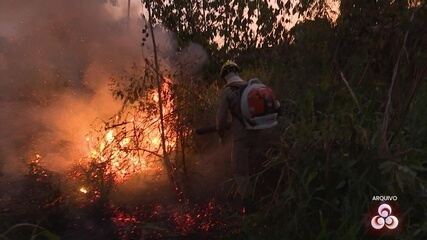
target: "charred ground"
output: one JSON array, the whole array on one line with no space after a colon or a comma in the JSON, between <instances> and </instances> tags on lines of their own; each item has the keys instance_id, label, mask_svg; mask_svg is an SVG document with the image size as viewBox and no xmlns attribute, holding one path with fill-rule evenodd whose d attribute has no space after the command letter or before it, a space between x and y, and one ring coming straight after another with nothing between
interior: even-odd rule
<instances>
[{"instance_id":1,"label":"charred ground","mask_svg":"<svg viewBox=\"0 0 427 240\"><path fill-rule=\"evenodd\" d=\"M0 3L0 23L1 125L0 239L99 239L378 239L365 227L374 195L398 195L402 225L393 237L400 239L424 239L427 235L426 214L427 99L426 6L424 1L395 1L369 2L341 0L335 14L327 1L278 1L277 8L261 1L233 1L228 5L213 0L203 4L199 1L142 2L144 18L131 18L111 6L118 3L107 1L35 1L25 4L5 0ZM243 209L233 196L233 184L230 180L229 149L219 144L215 136L196 136L193 129L213 123L219 86L216 81L221 61L233 58L242 65L244 79L258 77L275 89L282 101L284 113L276 132L281 136L276 150L267 152L265 163L251 179L257 190L250 209ZM299 13L301 20L292 29L288 25ZM136 14L139 3L131 5L130 17Z\"/></svg>"}]
</instances>

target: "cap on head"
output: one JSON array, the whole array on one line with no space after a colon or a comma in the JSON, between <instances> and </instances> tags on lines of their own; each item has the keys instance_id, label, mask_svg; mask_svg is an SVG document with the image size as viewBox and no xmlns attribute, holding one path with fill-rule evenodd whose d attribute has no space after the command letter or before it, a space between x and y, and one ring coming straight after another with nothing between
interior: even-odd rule
<instances>
[{"instance_id":1,"label":"cap on head","mask_svg":"<svg viewBox=\"0 0 427 240\"><path fill-rule=\"evenodd\" d=\"M236 73L240 72L240 68L235 62L231 60L227 60L222 66L221 68L220 75L223 80L227 74L231 72L236 72Z\"/></svg>"}]
</instances>

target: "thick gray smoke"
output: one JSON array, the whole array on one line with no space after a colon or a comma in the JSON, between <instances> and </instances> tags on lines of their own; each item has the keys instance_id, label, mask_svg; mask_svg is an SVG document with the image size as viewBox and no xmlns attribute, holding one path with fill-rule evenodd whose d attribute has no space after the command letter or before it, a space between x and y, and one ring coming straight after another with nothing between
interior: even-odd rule
<instances>
[{"instance_id":1,"label":"thick gray smoke","mask_svg":"<svg viewBox=\"0 0 427 240\"><path fill-rule=\"evenodd\" d=\"M22 169L23 163L37 153L41 155L50 169L60 171L65 169L86 150L85 136L94 120L109 118L120 108L121 103L113 99L108 86L111 76L130 68L133 63L140 64L143 57L152 57L152 48L148 43L141 52L141 34L142 23L139 5L132 6L132 18L128 26L125 3L117 1L118 6L113 6L110 2L98 0L33 0L29 1L1 0L0 6L0 172L5 175L19 173ZM176 61L183 61L189 58L197 58L199 63L206 61L207 57L203 50L197 44L192 44L180 54L176 53L177 47L173 34L158 26L155 29L163 65L170 66Z\"/></svg>"}]
</instances>

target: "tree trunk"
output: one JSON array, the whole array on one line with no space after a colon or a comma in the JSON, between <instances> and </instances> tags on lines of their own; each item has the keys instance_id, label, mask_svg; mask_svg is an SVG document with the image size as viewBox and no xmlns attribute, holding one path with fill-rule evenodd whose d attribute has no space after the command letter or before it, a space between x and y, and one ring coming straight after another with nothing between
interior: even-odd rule
<instances>
[{"instance_id":1,"label":"tree trunk","mask_svg":"<svg viewBox=\"0 0 427 240\"><path fill-rule=\"evenodd\" d=\"M158 102L160 126L163 161L165 169L171 184L177 192L179 197L181 195L180 188L179 188L174 175L174 170L168 156L168 153L166 147L165 125L164 124L163 100L162 91L162 83L159 71L159 66L156 45L156 41L153 28L152 15L150 1L147 2L148 18L149 28L151 36L153 46L154 58L154 64L155 70L154 68L157 84Z\"/></svg>"}]
</instances>

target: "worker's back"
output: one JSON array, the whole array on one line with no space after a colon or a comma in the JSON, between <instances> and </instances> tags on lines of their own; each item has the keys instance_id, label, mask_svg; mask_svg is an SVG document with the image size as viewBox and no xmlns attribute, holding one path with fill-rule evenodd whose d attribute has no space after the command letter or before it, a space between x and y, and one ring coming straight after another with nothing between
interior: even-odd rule
<instances>
[{"instance_id":1,"label":"worker's back","mask_svg":"<svg viewBox=\"0 0 427 240\"><path fill-rule=\"evenodd\" d=\"M266 150L269 146L272 139L270 136L272 128L259 130L249 129L246 125L241 109L242 103L241 98L242 94L248 85L248 82L242 80L238 74L239 70L238 66L233 62L227 62L221 70L221 77L226 83L222 91L219 99L219 103L217 115L217 130L222 140L224 137L224 133L227 129L230 114L232 117L231 129L232 139L232 159L231 164L234 178L237 184L237 190L242 198L246 198L251 190L249 179L250 175L262 169L262 164L266 158L265 157Z\"/></svg>"},{"instance_id":2,"label":"worker's back","mask_svg":"<svg viewBox=\"0 0 427 240\"><path fill-rule=\"evenodd\" d=\"M242 138L246 137L248 131L245 127L242 121L240 106L240 97L242 90L246 85L246 81L240 80L242 81L234 81L227 84L222 91L220 103L222 106L219 107L218 119L218 123L221 127L226 125L223 124L227 124L229 113L230 113L232 118L231 127L231 131L233 140Z\"/></svg>"}]
</instances>

